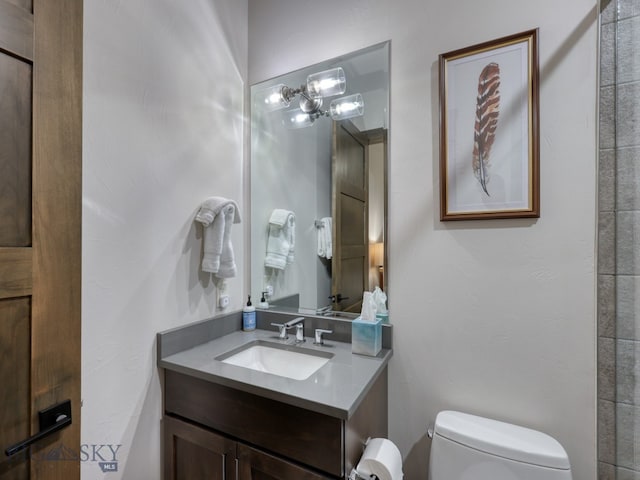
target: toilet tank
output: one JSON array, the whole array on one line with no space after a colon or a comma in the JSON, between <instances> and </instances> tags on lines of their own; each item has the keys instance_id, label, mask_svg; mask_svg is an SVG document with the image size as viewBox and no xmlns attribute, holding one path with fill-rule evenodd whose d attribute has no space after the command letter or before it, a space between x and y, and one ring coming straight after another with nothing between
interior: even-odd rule
<instances>
[{"instance_id":1,"label":"toilet tank","mask_svg":"<svg viewBox=\"0 0 640 480\"><path fill-rule=\"evenodd\" d=\"M548 435L534 430L494 420L454 411L442 411L436 416L429 463L429 480L571 480L572 476L568 457L561 444Z\"/></svg>"}]
</instances>

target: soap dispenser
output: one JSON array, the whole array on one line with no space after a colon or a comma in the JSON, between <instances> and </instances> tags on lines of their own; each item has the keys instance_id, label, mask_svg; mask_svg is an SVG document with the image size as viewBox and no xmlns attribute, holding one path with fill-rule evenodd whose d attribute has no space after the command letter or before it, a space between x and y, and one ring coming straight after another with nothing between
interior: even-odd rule
<instances>
[{"instance_id":1,"label":"soap dispenser","mask_svg":"<svg viewBox=\"0 0 640 480\"><path fill-rule=\"evenodd\" d=\"M267 292L262 292L262 294L259 304L258 302L258 307L264 309L268 309L269 307L269 305L265 297L266 293Z\"/></svg>"},{"instance_id":2,"label":"soap dispenser","mask_svg":"<svg viewBox=\"0 0 640 480\"><path fill-rule=\"evenodd\" d=\"M256 326L256 312L254 307L251 302L251 297L252 296L248 295L248 300L246 305L243 309L242 320L242 327L244 331L250 331L255 330Z\"/></svg>"}]
</instances>

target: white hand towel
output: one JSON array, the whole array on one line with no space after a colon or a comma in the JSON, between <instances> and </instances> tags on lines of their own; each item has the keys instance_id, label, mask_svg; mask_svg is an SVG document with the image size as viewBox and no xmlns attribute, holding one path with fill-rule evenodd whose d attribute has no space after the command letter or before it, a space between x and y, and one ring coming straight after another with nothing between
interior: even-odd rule
<instances>
[{"instance_id":1,"label":"white hand towel","mask_svg":"<svg viewBox=\"0 0 640 480\"><path fill-rule=\"evenodd\" d=\"M217 216L217 218L224 218L224 225L222 245L223 247L219 257L220 261L218 271L216 275L219 278L230 278L235 277L237 272L236 267L233 248L230 237L231 226L235 217L236 207L230 204L222 208L221 212Z\"/></svg>"},{"instance_id":2,"label":"white hand towel","mask_svg":"<svg viewBox=\"0 0 640 480\"><path fill-rule=\"evenodd\" d=\"M267 267L284 270L287 265L293 263L295 256L295 215L293 212L280 209L273 210L269 224L269 235L267 243L267 250L265 260L265 266Z\"/></svg>"},{"instance_id":3,"label":"white hand towel","mask_svg":"<svg viewBox=\"0 0 640 480\"><path fill-rule=\"evenodd\" d=\"M317 253L321 258L332 259L332 221L331 217L325 217L320 220L320 224L317 228Z\"/></svg>"},{"instance_id":4,"label":"white hand towel","mask_svg":"<svg viewBox=\"0 0 640 480\"><path fill-rule=\"evenodd\" d=\"M274 209L271 215L269 222L270 224L278 226L283 227L288 220L290 215L293 213L284 209Z\"/></svg>"},{"instance_id":5,"label":"white hand towel","mask_svg":"<svg viewBox=\"0 0 640 480\"><path fill-rule=\"evenodd\" d=\"M240 212L238 207L235 201L221 197L217 197L210 197L204 201L196 215L195 219L201 223L206 227L210 225L213 220L223 207L230 204L235 207L235 214L233 218L233 223L241 223Z\"/></svg>"},{"instance_id":6,"label":"white hand towel","mask_svg":"<svg viewBox=\"0 0 640 480\"><path fill-rule=\"evenodd\" d=\"M326 250L326 238L324 230L324 225L321 220L316 226L317 240L317 255L322 258L325 258Z\"/></svg>"},{"instance_id":7,"label":"white hand towel","mask_svg":"<svg viewBox=\"0 0 640 480\"><path fill-rule=\"evenodd\" d=\"M325 259L332 259L332 217L326 217L322 219L324 236L324 242L326 246L325 249Z\"/></svg>"},{"instance_id":8,"label":"white hand towel","mask_svg":"<svg viewBox=\"0 0 640 480\"><path fill-rule=\"evenodd\" d=\"M230 278L237 275L233 248L230 237L230 230L233 223L240 223L240 214L236 202L222 197L211 197L204 201L196 215L196 221L203 223L204 253L201 267L203 271L213 273L219 278Z\"/></svg>"}]
</instances>

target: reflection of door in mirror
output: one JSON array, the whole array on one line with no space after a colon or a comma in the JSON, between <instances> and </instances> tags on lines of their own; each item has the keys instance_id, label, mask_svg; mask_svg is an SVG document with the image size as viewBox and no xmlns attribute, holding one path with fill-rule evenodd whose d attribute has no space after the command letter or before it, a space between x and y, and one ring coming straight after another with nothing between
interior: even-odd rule
<instances>
[{"instance_id":1,"label":"reflection of door in mirror","mask_svg":"<svg viewBox=\"0 0 640 480\"><path fill-rule=\"evenodd\" d=\"M332 140L332 215L334 219L334 229L333 233L334 255L332 269L331 295L332 307L335 311L357 312L361 310L363 292L372 290L377 284L376 280L370 281L369 248L371 233L369 222L370 202L375 203L378 196L370 197L370 189L377 192L370 179L375 178L382 180L384 173L376 171L383 163L370 160L371 146L386 142L386 135L383 129L361 132L350 121L334 122ZM382 241L383 231L373 233L376 241Z\"/></svg>"}]
</instances>

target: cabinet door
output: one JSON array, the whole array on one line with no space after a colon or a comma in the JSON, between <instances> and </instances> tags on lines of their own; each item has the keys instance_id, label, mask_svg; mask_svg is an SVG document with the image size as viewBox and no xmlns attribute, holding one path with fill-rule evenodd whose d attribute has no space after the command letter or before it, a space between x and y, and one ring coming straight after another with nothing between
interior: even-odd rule
<instances>
[{"instance_id":1,"label":"cabinet door","mask_svg":"<svg viewBox=\"0 0 640 480\"><path fill-rule=\"evenodd\" d=\"M238 480L325 480L334 478L335 477L325 476L261 451L252 448L242 444L238 444L237 448L238 464Z\"/></svg>"},{"instance_id":2,"label":"cabinet door","mask_svg":"<svg viewBox=\"0 0 640 480\"><path fill-rule=\"evenodd\" d=\"M199 427L173 418L165 416L163 420L164 426L165 470L164 480L223 480L235 478L236 459L236 443L232 440Z\"/></svg>"}]
</instances>

